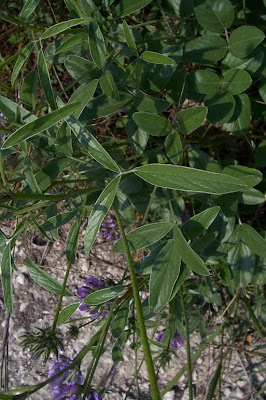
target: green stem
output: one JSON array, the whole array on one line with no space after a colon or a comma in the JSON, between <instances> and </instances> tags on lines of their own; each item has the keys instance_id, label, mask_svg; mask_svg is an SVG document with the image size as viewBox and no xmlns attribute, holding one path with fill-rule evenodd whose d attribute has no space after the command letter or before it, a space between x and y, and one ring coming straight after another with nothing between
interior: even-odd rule
<instances>
[{"instance_id":1,"label":"green stem","mask_svg":"<svg viewBox=\"0 0 266 400\"><path fill-rule=\"evenodd\" d=\"M99 339L99 343L97 344L97 348L95 352L91 366L88 371L87 375L84 382L83 399L84 400L87 396L88 395L91 388L91 383L97 366L99 361L106 338L109 328L111 321L112 321L113 311L117 304L113 304L113 305L109 312L108 317L103 327L101 335Z\"/></svg>"},{"instance_id":2,"label":"green stem","mask_svg":"<svg viewBox=\"0 0 266 400\"><path fill-rule=\"evenodd\" d=\"M68 259L67 269L65 275L64 280L62 285L62 289L60 295L56 311L52 327L52 331L54 331L56 327L59 315L61 308L63 298L68 278L73 261L75 258L76 247L76 243L78 239L78 235L82 220L83 216L83 213L80 214L78 225L79 223L79 225L75 239L75 243L73 244L71 249L71 253Z\"/></svg>"},{"instance_id":3,"label":"green stem","mask_svg":"<svg viewBox=\"0 0 266 400\"><path fill-rule=\"evenodd\" d=\"M144 318L138 286L138 283L130 251L128 242L125 234L120 216L114 203L113 207L120 232L126 255L129 270L131 278L132 286L139 328L140 334L141 342L143 349L144 357L147 368L150 383L152 399L155 400L159 400L161 399L159 391L153 362L145 325Z\"/></svg>"},{"instance_id":4,"label":"green stem","mask_svg":"<svg viewBox=\"0 0 266 400\"><path fill-rule=\"evenodd\" d=\"M186 348L187 356L188 376L189 396L189 400L193 400L193 389L192 370L192 365L191 354L190 341L189 326L186 309L184 301L183 287L181 285L180 292L181 303L182 307L184 316L186 335Z\"/></svg>"}]
</instances>

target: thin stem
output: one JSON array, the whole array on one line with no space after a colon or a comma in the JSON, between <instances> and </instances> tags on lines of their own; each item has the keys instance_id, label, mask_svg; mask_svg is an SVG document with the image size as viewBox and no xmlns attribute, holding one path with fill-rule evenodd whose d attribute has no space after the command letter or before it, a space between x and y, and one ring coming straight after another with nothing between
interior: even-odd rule
<instances>
[{"instance_id":1,"label":"thin stem","mask_svg":"<svg viewBox=\"0 0 266 400\"><path fill-rule=\"evenodd\" d=\"M159 400L161 399L159 391L153 362L145 325L143 312L139 292L138 283L130 251L128 242L125 234L120 216L114 203L113 207L120 232L126 255L127 259L128 266L131 278L132 286L139 328L141 341L143 349L144 357L147 368L150 383L152 399L155 400Z\"/></svg>"},{"instance_id":2,"label":"thin stem","mask_svg":"<svg viewBox=\"0 0 266 400\"><path fill-rule=\"evenodd\" d=\"M192 370L191 350L190 346L189 327L186 309L184 301L183 287L181 285L180 293L181 303L183 311L185 324L186 336L186 347L187 357L188 373L188 377L189 395L189 400L193 400L193 389Z\"/></svg>"},{"instance_id":3,"label":"thin stem","mask_svg":"<svg viewBox=\"0 0 266 400\"><path fill-rule=\"evenodd\" d=\"M62 286L62 288L59 299L55 315L52 327L52 331L54 331L56 327L60 311L65 290L68 278L73 261L75 258L74 252L76 251L76 246L75 243L72 247L71 252L67 266L67 268ZM81 224L83 215L82 212L79 218L79 229L77 230L77 234L75 239L77 240L79 231Z\"/></svg>"},{"instance_id":4,"label":"thin stem","mask_svg":"<svg viewBox=\"0 0 266 400\"><path fill-rule=\"evenodd\" d=\"M257 331L261 337L264 342L265 340L265 335L264 335L257 319L252 308L248 299L246 299L248 298L244 296L239 298L243 301L249 313L252 320Z\"/></svg>"}]
</instances>

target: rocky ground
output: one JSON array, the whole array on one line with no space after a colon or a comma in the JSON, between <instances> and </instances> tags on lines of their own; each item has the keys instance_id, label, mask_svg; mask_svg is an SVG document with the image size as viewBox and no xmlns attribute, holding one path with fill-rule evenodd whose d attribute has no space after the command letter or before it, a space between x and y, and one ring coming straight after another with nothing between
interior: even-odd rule
<instances>
[{"instance_id":1,"label":"rocky ground","mask_svg":"<svg viewBox=\"0 0 266 400\"><path fill-rule=\"evenodd\" d=\"M15 249L14 257L19 270L13 272L14 295L15 299L14 312L9 321L9 341L8 384L10 389L43 381L47 376L47 366L39 360L34 360L28 351L23 350L21 344L21 336L27 330L45 326L51 323L58 297L41 288L29 276L23 263L24 258L28 256L36 263L55 278L62 282L66 266L64 245L69 227L66 225L60 232L60 240L51 244L36 233L28 232ZM111 339L109 337L106 351L100 361L93 382L95 387L100 389L104 387L106 391L103 396L103 400L149 399L149 389L147 377L144 365L140 371L138 381L132 384L135 365L141 363L142 355L140 351L136 354L131 347L131 338L126 344L124 351L124 361L114 364L112 360L111 352L112 348ZM233 349L224 366L222 389L223 398L232 399L266 399L263 387L266 383L264 374L266 366L265 357L254 356L253 352L262 343L254 332L250 345L245 347L246 352ZM124 259L112 253L112 244L99 238L93 249L89 260L85 257L82 240L79 246L77 260L71 271L69 279L69 289L75 292L83 283L85 278L90 275L105 279L110 278L116 281L124 274ZM207 399L207 394L219 362L220 352L219 342L215 342L213 346L207 346L194 367L193 380L195 399L201 400ZM159 385L162 390L186 362L186 352L184 347L177 350L167 369L159 371ZM70 339L66 342L65 351L66 355L72 359L88 340L95 328L90 325L83 327L77 341ZM164 397L165 400L188 399L187 379L186 373ZM0 303L1 337L3 342L8 320L1 295ZM46 387L29 398L33 400L50 399L49 392L50 388ZM192 344L192 354L197 350L201 342L200 335L193 334L191 338ZM8 234L11 227L2 225L2 229ZM87 358L84 367L91 361Z\"/></svg>"}]
</instances>

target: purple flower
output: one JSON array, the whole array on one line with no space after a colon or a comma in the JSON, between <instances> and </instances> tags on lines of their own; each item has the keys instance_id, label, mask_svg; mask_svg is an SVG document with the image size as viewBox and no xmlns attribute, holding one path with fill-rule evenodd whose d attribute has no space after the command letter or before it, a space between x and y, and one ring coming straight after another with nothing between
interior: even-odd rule
<instances>
[{"instance_id":1,"label":"purple flower","mask_svg":"<svg viewBox=\"0 0 266 400\"><path fill-rule=\"evenodd\" d=\"M182 337L179 333L180 332L176 331L171 341L170 346L172 348L176 350L181 347L185 345L185 343ZM162 343L164 338L165 332L167 330L162 330L158 332L156 336L156 341Z\"/></svg>"},{"instance_id":2,"label":"purple flower","mask_svg":"<svg viewBox=\"0 0 266 400\"><path fill-rule=\"evenodd\" d=\"M120 234L117 231L118 227L116 222L111 218L107 218L102 222L101 227L102 228L101 230L102 238L104 238L108 240L108 241L117 240L120 238Z\"/></svg>"},{"instance_id":3,"label":"purple flower","mask_svg":"<svg viewBox=\"0 0 266 400\"><path fill-rule=\"evenodd\" d=\"M50 394L53 398L53 400L82 400L82 390L83 378L80 370L76 370L76 372L72 370L68 370L58 378L54 379L51 383L51 390ZM61 357L59 360L49 365L48 378L50 378L58 373L71 364L71 360L65 357ZM99 394L92 388L90 394L86 396L86 400L102 400Z\"/></svg>"}]
</instances>

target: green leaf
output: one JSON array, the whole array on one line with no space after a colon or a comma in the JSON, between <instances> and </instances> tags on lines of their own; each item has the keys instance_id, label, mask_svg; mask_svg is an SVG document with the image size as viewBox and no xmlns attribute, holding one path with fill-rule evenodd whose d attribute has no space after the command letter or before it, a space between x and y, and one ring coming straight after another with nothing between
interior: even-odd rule
<instances>
[{"instance_id":1,"label":"green leaf","mask_svg":"<svg viewBox=\"0 0 266 400\"><path fill-rule=\"evenodd\" d=\"M74 102L80 103L80 107L72 114L74 117L79 118L80 115L93 96L96 90L98 83L98 79L94 79L88 83L84 83L79 86L73 93L68 103L69 104L76 103Z\"/></svg>"},{"instance_id":2,"label":"green leaf","mask_svg":"<svg viewBox=\"0 0 266 400\"><path fill-rule=\"evenodd\" d=\"M28 139L49 128L76 110L80 106L78 102L73 104L70 104L63 107L62 108L51 113L43 116L23 126L13 133L9 137L3 144L2 148L7 148L11 147Z\"/></svg>"},{"instance_id":3,"label":"green leaf","mask_svg":"<svg viewBox=\"0 0 266 400\"><path fill-rule=\"evenodd\" d=\"M21 89L20 98L23 103L32 110L36 107L37 101L37 96L38 84L37 75L36 71L31 71L25 76Z\"/></svg>"},{"instance_id":4,"label":"green leaf","mask_svg":"<svg viewBox=\"0 0 266 400\"><path fill-rule=\"evenodd\" d=\"M180 273L178 278L173 289L172 294L170 300L170 301L173 300L173 299L190 273L190 269L183 263L181 263L180 269Z\"/></svg>"},{"instance_id":5,"label":"green leaf","mask_svg":"<svg viewBox=\"0 0 266 400\"><path fill-rule=\"evenodd\" d=\"M191 192L207 193L212 194L222 194L239 191L245 189L246 185L239 180L230 176L227 176L223 174L204 171L186 167L163 164L151 164L138 167L134 171L136 175L148 182L156 186L178 190L183 190Z\"/></svg>"},{"instance_id":6,"label":"green leaf","mask_svg":"<svg viewBox=\"0 0 266 400\"><path fill-rule=\"evenodd\" d=\"M70 75L81 83L89 83L93 80L95 79L99 79L101 75L101 71L94 63L83 58L78 56L72 55L68 57L67 58L65 62L65 66Z\"/></svg>"},{"instance_id":7,"label":"green leaf","mask_svg":"<svg viewBox=\"0 0 266 400\"><path fill-rule=\"evenodd\" d=\"M257 165L261 167L266 167L266 140L262 140L256 149L255 154L255 159L256 165Z\"/></svg>"},{"instance_id":8,"label":"green leaf","mask_svg":"<svg viewBox=\"0 0 266 400\"><path fill-rule=\"evenodd\" d=\"M90 251L100 227L103 220L109 209L113 203L120 181L120 176L116 176L106 187L101 194L94 205L90 215L89 220L84 239L85 252L88 257L90 252Z\"/></svg>"},{"instance_id":9,"label":"green leaf","mask_svg":"<svg viewBox=\"0 0 266 400\"><path fill-rule=\"evenodd\" d=\"M219 36L210 34L206 34L206 35L199 37L188 42L185 46L185 50L184 57L189 61L194 62L200 64L212 64L217 62L224 57L228 50L226 41Z\"/></svg>"},{"instance_id":10,"label":"green leaf","mask_svg":"<svg viewBox=\"0 0 266 400\"><path fill-rule=\"evenodd\" d=\"M124 19L123 24L123 30L126 41L128 46L135 55L138 55L138 52L137 47L135 42L134 37L131 30L128 25L126 21Z\"/></svg>"},{"instance_id":11,"label":"green leaf","mask_svg":"<svg viewBox=\"0 0 266 400\"><path fill-rule=\"evenodd\" d=\"M33 173L31 169L29 161L27 157L25 157L24 160L24 174L26 178L26 180L29 186L33 193L42 193L39 187L34 174Z\"/></svg>"},{"instance_id":12,"label":"green leaf","mask_svg":"<svg viewBox=\"0 0 266 400\"><path fill-rule=\"evenodd\" d=\"M133 118L138 127L147 133L153 136L165 136L172 132L173 128L170 122L166 119L165 118L158 115L144 112L137 112L133 114Z\"/></svg>"},{"instance_id":13,"label":"green leaf","mask_svg":"<svg viewBox=\"0 0 266 400\"><path fill-rule=\"evenodd\" d=\"M167 65L171 65L175 64L175 61L171 58L165 55L158 53L150 51L146 51L141 54L141 59L149 63Z\"/></svg>"},{"instance_id":14,"label":"green leaf","mask_svg":"<svg viewBox=\"0 0 266 400\"><path fill-rule=\"evenodd\" d=\"M48 28L41 36L40 38L41 40L46 39L59 34L72 27L77 25L87 23L85 22L91 21L91 18L78 18L70 20L61 22Z\"/></svg>"},{"instance_id":15,"label":"green leaf","mask_svg":"<svg viewBox=\"0 0 266 400\"><path fill-rule=\"evenodd\" d=\"M38 219L35 219L33 215L31 215L31 219L36 228L40 231L40 232L48 241L52 242L55 240L45 232L42 227L37 220Z\"/></svg>"},{"instance_id":16,"label":"green leaf","mask_svg":"<svg viewBox=\"0 0 266 400\"><path fill-rule=\"evenodd\" d=\"M18 104L9 99L5 97L0 95L0 108L4 115L5 115L9 122L13 122L18 123L18 119L19 114L23 119L25 116L29 114L29 111L22 107L19 107ZM36 115L32 115L25 119L25 122L29 122L37 119ZM21 117L19 122L20 124L21 122Z\"/></svg>"},{"instance_id":17,"label":"green leaf","mask_svg":"<svg viewBox=\"0 0 266 400\"><path fill-rule=\"evenodd\" d=\"M20 15L19 15L22 20L27 20L34 11L35 9L38 5L40 1L41 0L26 0L24 4L21 12Z\"/></svg>"},{"instance_id":18,"label":"green leaf","mask_svg":"<svg viewBox=\"0 0 266 400\"><path fill-rule=\"evenodd\" d=\"M235 57L230 53L228 52L226 56L222 61L221 64L224 69L224 67L231 68L236 68L245 70L249 73L252 74L257 71L260 67L264 59L264 52L262 48L258 47L250 54L250 55L244 58L241 58Z\"/></svg>"},{"instance_id":19,"label":"green leaf","mask_svg":"<svg viewBox=\"0 0 266 400\"><path fill-rule=\"evenodd\" d=\"M144 151L146 147L148 140L149 136L144 130L140 129L134 121L133 118L130 118L126 126L127 135L128 135L130 143L136 154L142 154Z\"/></svg>"},{"instance_id":20,"label":"green leaf","mask_svg":"<svg viewBox=\"0 0 266 400\"><path fill-rule=\"evenodd\" d=\"M125 329L128 320L129 312L129 301L125 301L120 307L114 318L113 317L111 328L112 336L117 339L122 335Z\"/></svg>"},{"instance_id":21,"label":"green leaf","mask_svg":"<svg viewBox=\"0 0 266 400\"><path fill-rule=\"evenodd\" d=\"M58 176L69 164L69 160L65 158L58 159L52 160L52 161L43 166L35 176L36 181L41 191L42 192L43 192L55 181Z\"/></svg>"},{"instance_id":22,"label":"green leaf","mask_svg":"<svg viewBox=\"0 0 266 400\"><path fill-rule=\"evenodd\" d=\"M216 160L213 159L213 158L203 151L199 149L195 148L192 148L188 149L188 155L189 163L190 167L205 170L212 172L220 173L221 172L221 168Z\"/></svg>"},{"instance_id":23,"label":"green leaf","mask_svg":"<svg viewBox=\"0 0 266 400\"><path fill-rule=\"evenodd\" d=\"M191 71L189 75L188 76L187 81L189 85L189 90L192 91L199 93L204 93L204 94L216 92L219 90L221 81L219 76L216 72L209 70L205 69L207 70L197 70Z\"/></svg>"},{"instance_id":24,"label":"green leaf","mask_svg":"<svg viewBox=\"0 0 266 400\"><path fill-rule=\"evenodd\" d=\"M118 285L116 286L99 290L92 293L87 296L83 300L85 304L92 306L99 305L110 301L117 297L117 296L125 290L126 286L122 285Z\"/></svg>"},{"instance_id":25,"label":"green leaf","mask_svg":"<svg viewBox=\"0 0 266 400\"><path fill-rule=\"evenodd\" d=\"M234 7L229 1L225 0L222 1L218 0L204 0L206 1L198 0L193 0L195 14L198 22L202 27L208 31L216 33L222 33L228 28L232 25L234 18Z\"/></svg>"},{"instance_id":26,"label":"green leaf","mask_svg":"<svg viewBox=\"0 0 266 400\"><path fill-rule=\"evenodd\" d=\"M66 306L60 311L57 322L57 325L61 325L68 321L72 316L78 308L80 303L73 303L71 304Z\"/></svg>"},{"instance_id":27,"label":"green leaf","mask_svg":"<svg viewBox=\"0 0 266 400\"><path fill-rule=\"evenodd\" d=\"M259 88L259 92L261 97L266 104L266 77L262 76L260 80Z\"/></svg>"},{"instance_id":28,"label":"green leaf","mask_svg":"<svg viewBox=\"0 0 266 400\"><path fill-rule=\"evenodd\" d=\"M233 275L233 282L236 287L244 287L248 286L252 279L252 275L254 270L255 264L255 256L251 252L248 246L241 241L230 250L227 257L227 261L231 268Z\"/></svg>"},{"instance_id":29,"label":"green leaf","mask_svg":"<svg viewBox=\"0 0 266 400\"><path fill-rule=\"evenodd\" d=\"M18 76L21 69L32 51L35 45L35 42L29 42L24 48L20 54L14 66L11 78L11 85L13 86Z\"/></svg>"},{"instance_id":30,"label":"green leaf","mask_svg":"<svg viewBox=\"0 0 266 400\"><path fill-rule=\"evenodd\" d=\"M100 29L96 21L91 21L89 25L89 39L88 37L89 43L90 53L93 61L95 64L99 69L103 69L106 61L106 50L105 45L104 38Z\"/></svg>"},{"instance_id":31,"label":"green leaf","mask_svg":"<svg viewBox=\"0 0 266 400\"><path fill-rule=\"evenodd\" d=\"M252 252L263 258L266 258L266 240L253 228L250 225L246 224L242 224L242 238L245 243L250 249Z\"/></svg>"},{"instance_id":32,"label":"green leaf","mask_svg":"<svg viewBox=\"0 0 266 400\"><path fill-rule=\"evenodd\" d=\"M113 17L116 18L121 18L129 14L134 13L140 9L151 3L152 0L137 0L133 2L131 1L133 0L120 0L113 14Z\"/></svg>"},{"instance_id":33,"label":"green leaf","mask_svg":"<svg viewBox=\"0 0 266 400\"><path fill-rule=\"evenodd\" d=\"M129 104L132 100L132 96L128 93L120 93L120 100L118 101L109 97L105 95L99 96L92 100L88 106L84 110L80 118L80 122L86 124L90 121L93 121L99 118L104 117L117 112L122 109Z\"/></svg>"},{"instance_id":34,"label":"green leaf","mask_svg":"<svg viewBox=\"0 0 266 400\"><path fill-rule=\"evenodd\" d=\"M178 254L182 261L193 271L200 275L206 276L209 275L209 272L203 261L188 244L177 225L174 225L174 238L175 246L176 246L178 250Z\"/></svg>"},{"instance_id":35,"label":"green leaf","mask_svg":"<svg viewBox=\"0 0 266 400\"><path fill-rule=\"evenodd\" d=\"M182 165L183 157L183 152L182 143L179 135L178 132L172 132L166 137L165 144L165 150L168 157L172 162L173 164Z\"/></svg>"},{"instance_id":36,"label":"green leaf","mask_svg":"<svg viewBox=\"0 0 266 400\"><path fill-rule=\"evenodd\" d=\"M49 73L45 58L42 50L39 50L38 57L38 69L40 82L44 92L46 99L50 106L52 110L56 110L56 106L54 94L53 89L52 87Z\"/></svg>"},{"instance_id":37,"label":"green leaf","mask_svg":"<svg viewBox=\"0 0 266 400\"><path fill-rule=\"evenodd\" d=\"M172 223L161 222L157 222L159 223L154 223L142 226L133 230L126 235L130 250L135 251L149 246L158 241L162 238L169 232L172 227ZM123 253L125 252L122 240L122 238L115 243L113 250L118 253Z\"/></svg>"},{"instance_id":38,"label":"green leaf","mask_svg":"<svg viewBox=\"0 0 266 400\"><path fill-rule=\"evenodd\" d=\"M74 223L71 227L68 234L66 242L66 256L69 264L73 264L75 262L78 246L79 241L80 221L78 220L74 222Z\"/></svg>"},{"instance_id":39,"label":"green leaf","mask_svg":"<svg viewBox=\"0 0 266 400\"><path fill-rule=\"evenodd\" d=\"M191 240L202 234L212 223L214 221L220 210L220 207L216 206L205 210L198 214L192 217L183 225L181 229L183 234L189 239Z\"/></svg>"},{"instance_id":40,"label":"green leaf","mask_svg":"<svg viewBox=\"0 0 266 400\"><path fill-rule=\"evenodd\" d=\"M250 188L238 194L238 198L240 203L242 203L246 205L254 205L263 203L265 201L265 197L263 193L262 194L259 190L252 188Z\"/></svg>"},{"instance_id":41,"label":"green leaf","mask_svg":"<svg viewBox=\"0 0 266 400\"><path fill-rule=\"evenodd\" d=\"M57 48L55 48L54 53L54 55L58 55L59 54L75 48L76 46L80 45L83 41L87 40L87 36L84 31L79 34L77 32L76 34L62 40L62 44Z\"/></svg>"},{"instance_id":42,"label":"green leaf","mask_svg":"<svg viewBox=\"0 0 266 400\"><path fill-rule=\"evenodd\" d=\"M224 124L224 127L230 132L237 136L242 136L248 134L250 126L251 112L251 105L250 100L248 95L244 93L234 96L235 102L235 107L234 112L232 116L228 122Z\"/></svg>"},{"instance_id":43,"label":"green leaf","mask_svg":"<svg viewBox=\"0 0 266 400\"><path fill-rule=\"evenodd\" d=\"M207 115L208 110L206 107L202 106L196 106L198 107L189 108L184 110L179 113L178 114L177 119L178 125L179 123L178 130L183 134L188 134L192 132L202 125Z\"/></svg>"},{"instance_id":44,"label":"green leaf","mask_svg":"<svg viewBox=\"0 0 266 400\"><path fill-rule=\"evenodd\" d=\"M237 28L230 34L229 41L229 49L231 54L236 57L241 58L245 58L263 41L265 36L263 32L255 26L250 26L244 25Z\"/></svg>"},{"instance_id":45,"label":"green leaf","mask_svg":"<svg viewBox=\"0 0 266 400\"><path fill-rule=\"evenodd\" d=\"M232 94L228 92L219 92L215 93L210 93L206 95L204 102L208 109L208 113L207 117L209 121L217 126L221 126L225 123L229 121L232 116L234 112L235 104L235 100Z\"/></svg>"},{"instance_id":46,"label":"green leaf","mask_svg":"<svg viewBox=\"0 0 266 400\"><path fill-rule=\"evenodd\" d=\"M71 157L73 154L71 131L69 127L66 122L63 122L58 130L56 135L56 139L58 146L59 146L58 151L62 152L66 157Z\"/></svg>"},{"instance_id":47,"label":"green leaf","mask_svg":"<svg viewBox=\"0 0 266 400\"><path fill-rule=\"evenodd\" d=\"M121 172L118 166L109 154L94 137L73 115L66 118L66 121L79 141L93 158L102 165L107 168L115 172Z\"/></svg>"},{"instance_id":48,"label":"green leaf","mask_svg":"<svg viewBox=\"0 0 266 400\"><path fill-rule=\"evenodd\" d=\"M171 104L167 101L163 99L158 98L148 95L140 90L136 90L134 99L134 104L138 111L151 113L158 114L163 112L170 107Z\"/></svg>"},{"instance_id":49,"label":"green leaf","mask_svg":"<svg viewBox=\"0 0 266 400\"><path fill-rule=\"evenodd\" d=\"M181 262L174 240L170 240L162 249L158 254L152 267L152 272L150 278L150 284L149 282L150 292L149 301L151 309L155 312L159 312L169 301L176 281L178 277L180 270L180 262Z\"/></svg>"},{"instance_id":50,"label":"green leaf","mask_svg":"<svg viewBox=\"0 0 266 400\"><path fill-rule=\"evenodd\" d=\"M60 214L56 215L47 219L42 226L43 229L47 231L51 231L58 228L58 227L62 226L71 220L76 216L76 211L70 211Z\"/></svg>"},{"instance_id":51,"label":"green leaf","mask_svg":"<svg viewBox=\"0 0 266 400\"><path fill-rule=\"evenodd\" d=\"M100 80L100 85L103 92L103 93L112 98L119 100L119 95L118 90L115 83L112 75L108 69L101 77Z\"/></svg>"},{"instance_id":52,"label":"green leaf","mask_svg":"<svg viewBox=\"0 0 266 400\"><path fill-rule=\"evenodd\" d=\"M11 254L11 242L9 242L4 249L2 256L1 267L1 275L3 294L5 306L6 306L8 311L11 313L13 312L13 296L12 281Z\"/></svg>"},{"instance_id":53,"label":"green leaf","mask_svg":"<svg viewBox=\"0 0 266 400\"><path fill-rule=\"evenodd\" d=\"M238 69L230 69L223 74L223 79L221 83L222 89L223 90L228 91L234 95L239 94L243 92L251 85L252 81L251 77L250 77L249 73L244 70Z\"/></svg>"},{"instance_id":54,"label":"green leaf","mask_svg":"<svg viewBox=\"0 0 266 400\"><path fill-rule=\"evenodd\" d=\"M27 270L31 276L32 279L42 287L47 290L53 293L60 295L62 290L62 285L48 274L41 269L28 258L27 257L24 261L24 265L26 266ZM73 296L73 294L66 288L64 292L64 296Z\"/></svg>"},{"instance_id":55,"label":"green leaf","mask_svg":"<svg viewBox=\"0 0 266 400\"><path fill-rule=\"evenodd\" d=\"M244 183L247 187L247 189L252 187L260 183L263 177L261 172L259 170L239 165L231 165L229 166L224 168L223 173L234 177L238 179Z\"/></svg>"}]
</instances>

